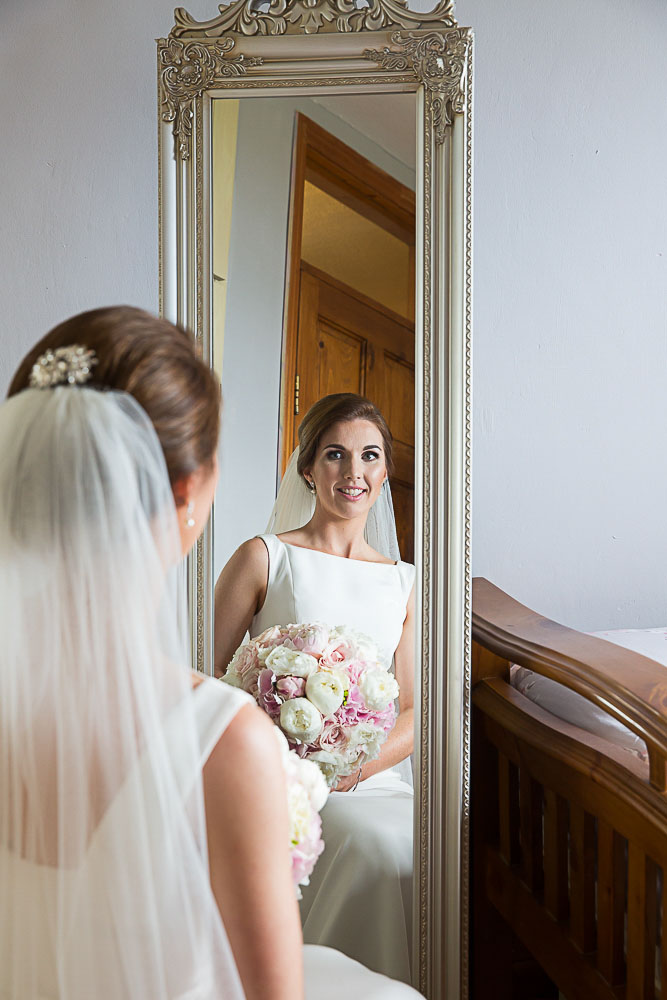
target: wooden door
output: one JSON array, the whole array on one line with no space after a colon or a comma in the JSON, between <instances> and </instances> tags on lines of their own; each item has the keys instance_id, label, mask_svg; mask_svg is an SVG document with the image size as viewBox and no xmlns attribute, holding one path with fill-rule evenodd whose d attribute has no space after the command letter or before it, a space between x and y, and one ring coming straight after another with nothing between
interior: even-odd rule
<instances>
[{"instance_id":1,"label":"wooden door","mask_svg":"<svg viewBox=\"0 0 667 1000\"><path fill-rule=\"evenodd\" d=\"M403 559L413 561L414 477L414 325L366 296L302 262L300 280L296 359L295 419L291 448L298 444L297 428L301 417L322 396L335 392L354 392L367 396L383 413L393 435L395 468L391 483L400 550Z\"/></svg>"}]
</instances>

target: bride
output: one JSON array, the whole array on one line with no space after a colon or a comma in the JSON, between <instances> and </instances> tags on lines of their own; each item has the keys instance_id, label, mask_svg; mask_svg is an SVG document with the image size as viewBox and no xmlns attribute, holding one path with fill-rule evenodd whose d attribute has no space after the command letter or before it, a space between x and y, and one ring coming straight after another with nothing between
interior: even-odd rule
<instances>
[{"instance_id":1,"label":"bride","mask_svg":"<svg viewBox=\"0 0 667 1000\"><path fill-rule=\"evenodd\" d=\"M303 948L290 871L285 781L271 724L243 693L186 671L186 612L178 563L196 539L208 515L216 482L219 388L184 331L138 310L123 307L82 314L56 327L27 356L15 376L0 414L0 994L6 1000L148 1000L300 1000L323 1000L341 996L397 1000L418 995L327 948Z\"/></svg>"},{"instance_id":2,"label":"bride","mask_svg":"<svg viewBox=\"0 0 667 1000\"><path fill-rule=\"evenodd\" d=\"M392 470L392 438L383 416L371 402L356 394L340 393L321 398L306 414L299 429L300 446L290 462L269 524L273 531L244 542L224 568L216 585L215 671L222 675L248 629L253 637L272 625L318 621L352 627L374 638L387 665L393 663L400 690L398 719L378 758L362 766L357 774L340 779L322 813L325 849L303 894L301 914L305 942L334 946L376 970L409 983L410 975L413 850L413 799L409 759L413 746L414 567L399 560L387 479Z\"/></svg>"}]
</instances>

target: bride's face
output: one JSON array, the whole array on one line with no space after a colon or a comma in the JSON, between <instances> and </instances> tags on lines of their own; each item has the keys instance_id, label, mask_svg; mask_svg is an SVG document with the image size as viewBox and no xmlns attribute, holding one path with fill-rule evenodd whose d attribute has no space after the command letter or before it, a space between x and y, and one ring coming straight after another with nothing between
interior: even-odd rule
<instances>
[{"instance_id":1,"label":"bride's face","mask_svg":"<svg viewBox=\"0 0 667 1000\"><path fill-rule=\"evenodd\" d=\"M387 476L384 447L381 433L374 423L363 418L350 421L335 423L322 434L314 462L306 476L315 484L318 507L333 515L346 518L365 517L378 496L382 484Z\"/></svg>"}]
</instances>

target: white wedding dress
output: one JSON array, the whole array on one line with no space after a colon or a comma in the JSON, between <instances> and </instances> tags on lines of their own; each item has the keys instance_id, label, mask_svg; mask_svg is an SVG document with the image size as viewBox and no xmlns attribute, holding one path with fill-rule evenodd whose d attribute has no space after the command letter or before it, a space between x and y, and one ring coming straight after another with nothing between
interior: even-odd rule
<instances>
[{"instance_id":1,"label":"white wedding dress","mask_svg":"<svg viewBox=\"0 0 667 1000\"><path fill-rule=\"evenodd\" d=\"M411 966L413 842L413 791L407 762L362 781L354 792L333 792L322 812L324 851L303 894L301 913L305 941L310 944L330 946L395 980L411 982ZM377 645L384 663L390 665L401 636L415 573L413 565L402 562L395 564L364 562L284 543L275 535L261 535L269 554L268 589L263 607L253 620L250 632L253 637L272 625L320 621L333 626L346 625L369 635Z\"/></svg>"},{"instance_id":2,"label":"white wedding dress","mask_svg":"<svg viewBox=\"0 0 667 1000\"><path fill-rule=\"evenodd\" d=\"M120 941L127 940L128 927L116 928L113 901L113 885L109 885L109 852L125 840L130 844L136 817L135 801L138 793L149 801L156 791L150 787L149 770L139 766L120 790L92 836L85 858L71 873L54 867L48 873L43 865L33 863L1 848L4 875L22 891L15 894L18 904L13 911L11 929L5 928L0 945L0 1000L19 1000L2 974L12 968L12 952L24 939L37 937L43 945L36 968L31 969L32 996L41 1000L89 1000L94 996L106 1000L121 1000L126 994L122 956L115 951ZM306 947L304 951L305 1000L339 1000L342 991L348 1000L406 1000L419 994L372 972L330 948ZM175 708L166 725L167 742L174 750L175 776L180 792L186 800L213 748L240 708L253 701L247 694L208 677L193 692L194 716L199 742L200 758L196 769L178 769L179 755L177 751L182 713ZM241 1000L244 992L230 956L222 956L226 967L224 994L219 995L220 978L210 966L210 951L205 927L201 927L201 952L179 950L170 956L172 967L164 971L164 980L172 985L171 1000ZM54 903L63 890L62 879L70 879L73 893L83 884L93 889L98 905L92 917L97 926L89 927L90 912L83 914L87 927L69 926L66 940L73 953L63 961L76 969L76 985L62 994L54 958L59 953L53 935L58 922ZM161 920L165 928L175 918L166 889L150 927L137 922L135 943L140 947L141 935L159 936ZM154 848L153 865L169 862L161 857L161 830L149 830ZM79 942L92 936L96 942L94 955L82 956ZM168 887L171 879L164 877L163 885ZM133 855L128 848L128 862Z\"/></svg>"}]
</instances>

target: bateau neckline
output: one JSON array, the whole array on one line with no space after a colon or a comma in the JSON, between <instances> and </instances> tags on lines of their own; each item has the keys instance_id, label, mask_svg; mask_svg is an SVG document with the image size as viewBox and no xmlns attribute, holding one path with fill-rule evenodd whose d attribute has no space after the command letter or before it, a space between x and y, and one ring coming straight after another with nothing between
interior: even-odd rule
<instances>
[{"instance_id":1,"label":"bateau neckline","mask_svg":"<svg viewBox=\"0 0 667 1000\"><path fill-rule=\"evenodd\" d=\"M347 557L304 546L297 545L283 541L276 533L272 536L282 545L288 548L323 555L343 561L362 565L377 566L388 568L395 568L399 566L400 561L385 563L377 561L364 560Z\"/></svg>"}]
</instances>

